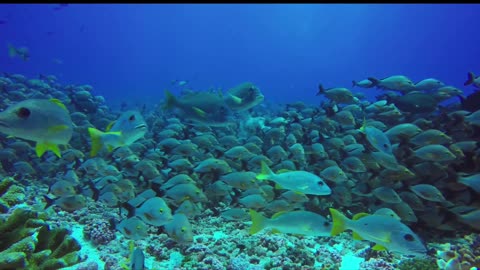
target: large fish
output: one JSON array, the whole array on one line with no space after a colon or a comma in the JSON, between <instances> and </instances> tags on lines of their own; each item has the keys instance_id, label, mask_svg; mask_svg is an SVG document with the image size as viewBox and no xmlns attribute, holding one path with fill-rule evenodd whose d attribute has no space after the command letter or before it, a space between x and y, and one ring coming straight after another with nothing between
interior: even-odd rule
<instances>
[{"instance_id":1,"label":"large fish","mask_svg":"<svg viewBox=\"0 0 480 270\"><path fill-rule=\"evenodd\" d=\"M407 94L402 96L390 98L390 102L394 103L397 108L404 112L417 113L429 113L435 111L437 107L438 102L433 95L419 92L411 92Z\"/></svg>"},{"instance_id":2,"label":"large fish","mask_svg":"<svg viewBox=\"0 0 480 270\"><path fill-rule=\"evenodd\" d=\"M38 157L41 157L45 152L49 150L55 153L59 158L61 155L58 145L67 145L71 138L73 131L73 125L67 108L57 99L28 99L10 106L4 111L0 113L0 132L4 133L11 136L21 138L27 140L36 142L35 150Z\"/></svg>"},{"instance_id":3,"label":"large fish","mask_svg":"<svg viewBox=\"0 0 480 270\"><path fill-rule=\"evenodd\" d=\"M129 145L136 141L144 136L148 129L147 125L141 114L137 111L126 111L118 119L110 124L105 132L103 132L94 128L88 128L89 133L92 141L92 148L90 154L91 156L95 156L102 148L104 144L107 148L109 152L118 147Z\"/></svg>"},{"instance_id":4,"label":"large fish","mask_svg":"<svg viewBox=\"0 0 480 270\"><path fill-rule=\"evenodd\" d=\"M165 92L166 98L164 108L167 110L176 108L181 116L186 119L191 121L193 125L220 126L227 126L233 124L232 113L222 97L218 93L204 92L193 92L182 95L180 98L177 98L167 90Z\"/></svg>"},{"instance_id":5,"label":"large fish","mask_svg":"<svg viewBox=\"0 0 480 270\"><path fill-rule=\"evenodd\" d=\"M353 239L373 241L377 244L372 248L375 250L387 250L401 253L406 255L423 256L426 254L427 250L419 237L407 226L395 218L388 215L378 214L368 215L370 214L360 213L354 216L353 220L351 220L335 209L330 208L333 224L331 235L334 236L346 230L353 230Z\"/></svg>"},{"instance_id":6,"label":"large fish","mask_svg":"<svg viewBox=\"0 0 480 270\"><path fill-rule=\"evenodd\" d=\"M242 111L247 110L259 104L264 100L264 96L256 86L249 82L245 82L233 88L228 90L225 97L225 101L229 107L231 109L235 111Z\"/></svg>"}]
</instances>

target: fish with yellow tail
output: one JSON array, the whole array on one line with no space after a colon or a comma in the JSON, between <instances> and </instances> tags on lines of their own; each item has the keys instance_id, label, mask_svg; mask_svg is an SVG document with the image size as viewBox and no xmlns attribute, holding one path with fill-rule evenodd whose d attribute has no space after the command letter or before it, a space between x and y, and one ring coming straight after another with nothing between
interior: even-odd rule
<instances>
[{"instance_id":1,"label":"fish with yellow tail","mask_svg":"<svg viewBox=\"0 0 480 270\"><path fill-rule=\"evenodd\" d=\"M35 152L39 158L47 151L52 151L56 156L61 157L61 152L58 145L67 145L71 138L73 133L73 124L66 106L59 99L28 99L9 106L6 110L0 112L0 132L4 133L10 136L36 142Z\"/></svg>"},{"instance_id":2,"label":"fish with yellow tail","mask_svg":"<svg viewBox=\"0 0 480 270\"><path fill-rule=\"evenodd\" d=\"M365 213L358 213L351 220L335 209L329 208L332 217L333 225L331 232L331 236L335 236L346 230L352 230L354 240L367 240L375 243L374 250L386 250L400 253L406 255L411 255L420 257L426 255L427 250L421 239L407 226L394 217L377 213L372 215Z\"/></svg>"},{"instance_id":3,"label":"fish with yellow tail","mask_svg":"<svg viewBox=\"0 0 480 270\"><path fill-rule=\"evenodd\" d=\"M97 155L104 145L106 146L108 151L113 151L116 147L127 146L131 144L144 136L148 129L147 124L139 111L126 111L115 121L108 126L105 132L99 130L91 127L87 129L91 138L91 150L90 154L92 157Z\"/></svg>"}]
</instances>

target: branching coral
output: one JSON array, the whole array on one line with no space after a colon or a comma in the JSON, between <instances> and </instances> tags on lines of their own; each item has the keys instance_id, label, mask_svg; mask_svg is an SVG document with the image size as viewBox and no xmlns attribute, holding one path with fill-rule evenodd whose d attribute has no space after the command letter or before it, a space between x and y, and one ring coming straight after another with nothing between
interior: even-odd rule
<instances>
[{"instance_id":1,"label":"branching coral","mask_svg":"<svg viewBox=\"0 0 480 270\"><path fill-rule=\"evenodd\" d=\"M64 267L73 265L79 262L79 257L77 253L80 249L79 243L69 235L68 229L51 229L45 221L46 217L39 213L25 208L17 208L12 214L0 221L0 269L36 269L43 270L58 269Z\"/></svg>"}]
</instances>

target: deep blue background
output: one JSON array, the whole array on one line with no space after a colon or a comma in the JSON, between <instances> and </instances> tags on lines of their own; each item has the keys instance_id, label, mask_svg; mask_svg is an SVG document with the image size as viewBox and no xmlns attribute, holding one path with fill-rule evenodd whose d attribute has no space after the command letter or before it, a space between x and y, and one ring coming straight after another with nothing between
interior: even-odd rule
<instances>
[{"instance_id":1,"label":"deep blue background","mask_svg":"<svg viewBox=\"0 0 480 270\"><path fill-rule=\"evenodd\" d=\"M399 74L407 75L415 82L428 77L436 78L470 92L472 87L462 87L468 71L480 72L480 45L479 24L480 5L400 4L369 5L365 4L298 5L276 4L204 4L94 5L72 4L59 10L54 10L58 5L0 5L0 20L8 21L0 27L0 71L36 76L40 73L56 75L63 83L92 84L96 94L105 96L108 103L117 104L121 101L158 103L163 97L163 90L168 88L179 94L179 87L172 89L170 82L175 79L190 81L189 86L197 90L218 87L227 89L245 81L252 81L260 87L268 101L279 102L306 101L313 104L320 102L315 95L319 81L326 87L341 86L351 87L351 79L360 80L368 76L383 77ZM31 61L25 62L18 58L8 58L7 42L19 46L27 46L31 53ZM64 63L58 64L52 59L59 59Z\"/></svg>"}]
</instances>

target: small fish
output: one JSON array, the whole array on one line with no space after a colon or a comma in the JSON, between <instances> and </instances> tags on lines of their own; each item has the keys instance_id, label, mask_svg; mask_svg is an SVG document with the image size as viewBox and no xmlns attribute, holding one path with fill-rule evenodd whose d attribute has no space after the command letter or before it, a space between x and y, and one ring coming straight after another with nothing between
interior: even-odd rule
<instances>
[{"instance_id":1,"label":"small fish","mask_svg":"<svg viewBox=\"0 0 480 270\"><path fill-rule=\"evenodd\" d=\"M365 80L362 80L358 82L354 80L352 82L352 87L359 86L357 87L366 88L370 88L374 87L374 86L373 82L367 79L363 79Z\"/></svg>"},{"instance_id":2,"label":"small fish","mask_svg":"<svg viewBox=\"0 0 480 270\"><path fill-rule=\"evenodd\" d=\"M252 220L252 224L249 233L252 235L264 229L269 228L278 233L295 234L300 235L317 236L321 236L325 237L329 236L332 229L332 224L324 217L318 214L312 212L300 210L301 211L283 212L279 212L275 214L270 218L267 218L254 210L250 210L250 215Z\"/></svg>"},{"instance_id":3,"label":"small fish","mask_svg":"<svg viewBox=\"0 0 480 270\"><path fill-rule=\"evenodd\" d=\"M148 129L147 124L141 114L137 111L128 111L123 113L116 121L110 124L105 132L103 132L92 127L88 128L92 143L92 148L90 154L92 157L97 155L104 145L106 146L109 152L110 152L119 147L131 145L133 143L144 136Z\"/></svg>"},{"instance_id":4,"label":"small fish","mask_svg":"<svg viewBox=\"0 0 480 270\"><path fill-rule=\"evenodd\" d=\"M241 208L232 208L221 212L220 216L225 219L227 220L236 221L244 220L248 219L249 216L247 211L245 209Z\"/></svg>"},{"instance_id":5,"label":"small fish","mask_svg":"<svg viewBox=\"0 0 480 270\"><path fill-rule=\"evenodd\" d=\"M115 228L128 238L135 240L137 240L144 239L148 237L148 231L147 233L148 228L144 222L137 217L133 217L126 219L122 220L119 224L115 224Z\"/></svg>"},{"instance_id":6,"label":"small fish","mask_svg":"<svg viewBox=\"0 0 480 270\"><path fill-rule=\"evenodd\" d=\"M159 197L154 197L145 201L140 207L135 210L134 215L140 217L145 223L156 226L161 226L166 224L172 220L172 215L171 210L163 199ZM133 216L130 212L128 216Z\"/></svg>"},{"instance_id":7,"label":"small fish","mask_svg":"<svg viewBox=\"0 0 480 270\"><path fill-rule=\"evenodd\" d=\"M166 233L177 242L184 244L193 242L193 235L192 226L188 219L186 215L180 213L174 215L172 221L168 223L164 226Z\"/></svg>"},{"instance_id":8,"label":"small fish","mask_svg":"<svg viewBox=\"0 0 480 270\"><path fill-rule=\"evenodd\" d=\"M464 86L471 85L476 86L474 87L480 88L480 76L474 76L476 75L472 72L468 72L467 77L468 77L464 84Z\"/></svg>"},{"instance_id":9,"label":"small fish","mask_svg":"<svg viewBox=\"0 0 480 270\"><path fill-rule=\"evenodd\" d=\"M441 192L434 186L427 184L419 184L410 187L410 190L414 192L419 197L429 201L436 202L445 202L446 200Z\"/></svg>"},{"instance_id":10,"label":"small fish","mask_svg":"<svg viewBox=\"0 0 480 270\"><path fill-rule=\"evenodd\" d=\"M452 153L451 153L449 149L442 145L434 144L430 145L427 145L422 147L418 149L413 152L415 156L421 159L429 161L438 161L436 162L445 161L451 161L456 159L456 156Z\"/></svg>"},{"instance_id":11,"label":"small fish","mask_svg":"<svg viewBox=\"0 0 480 270\"><path fill-rule=\"evenodd\" d=\"M73 133L73 124L68 111L64 104L58 99L28 99L12 105L0 113L0 132L4 133L11 136L21 138L27 140L36 142L35 152L39 158L47 151L52 151L57 157L62 157L58 145L67 145L71 138Z\"/></svg>"},{"instance_id":12,"label":"small fish","mask_svg":"<svg viewBox=\"0 0 480 270\"><path fill-rule=\"evenodd\" d=\"M415 85L415 89L418 91L428 91L435 90L445 85L444 83L436 79L432 78L428 78L421 81L416 84Z\"/></svg>"},{"instance_id":13,"label":"small fish","mask_svg":"<svg viewBox=\"0 0 480 270\"><path fill-rule=\"evenodd\" d=\"M86 198L82 195L68 195L53 199L48 197L49 196L44 195L44 198L46 202L46 207L45 205L44 210L53 205L56 205L60 207L64 210L70 212L81 209L81 208L85 207L86 203Z\"/></svg>"},{"instance_id":14,"label":"small fish","mask_svg":"<svg viewBox=\"0 0 480 270\"><path fill-rule=\"evenodd\" d=\"M392 146L390 141L385 133L379 129L375 127L366 125L366 121L364 118L364 122L362 126L363 127L360 127L359 131L365 134L366 138L371 145L377 150L383 152L387 154L392 154Z\"/></svg>"},{"instance_id":15,"label":"small fish","mask_svg":"<svg viewBox=\"0 0 480 270\"><path fill-rule=\"evenodd\" d=\"M131 258L131 270L144 270L145 268L145 256L143 252L140 248L136 248L133 252Z\"/></svg>"},{"instance_id":16,"label":"small fish","mask_svg":"<svg viewBox=\"0 0 480 270\"><path fill-rule=\"evenodd\" d=\"M11 44L8 44L8 53L11 58L18 56L24 61L28 61L30 58L30 53L28 48L26 47L18 47L20 48L15 47Z\"/></svg>"},{"instance_id":17,"label":"small fish","mask_svg":"<svg viewBox=\"0 0 480 270\"><path fill-rule=\"evenodd\" d=\"M387 77L383 79L378 79L373 77L369 77L368 80L370 80L375 87L382 89L398 91L406 93L415 89L415 85L414 84L408 77L401 75L395 75L393 76Z\"/></svg>"},{"instance_id":18,"label":"small fish","mask_svg":"<svg viewBox=\"0 0 480 270\"><path fill-rule=\"evenodd\" d=\"M304 194L321 195L331 195L331 189L322 179L316 175L306 171L290 171L282 173L276 174L272 171L263 160L261 163L261 173L256 176L257 179L262 180L269 180L273 181L279 185L279 188L293 190Z\"/></svg>"},{"instance_id":19,"label":"small fish","mask_svg":"<svg viewBox=\"0 0 480 270\"><path fill-rule=\"evenodd\" d=\"M333 220L333 227L331 231L331 236L337 235L346 230L353 230L353 238L357 240L362 240L364 239L376 243L372 250L388 250L394 252L398 252L407 255L422 256L426 255L427 250L422 241L410 228L395 218L385 215L379 215L375 214L371 215L364 213L359 213L354 216L352 220L345 216L336 209L330 208L330 212Z\"/></svg>"}]
</instances>

